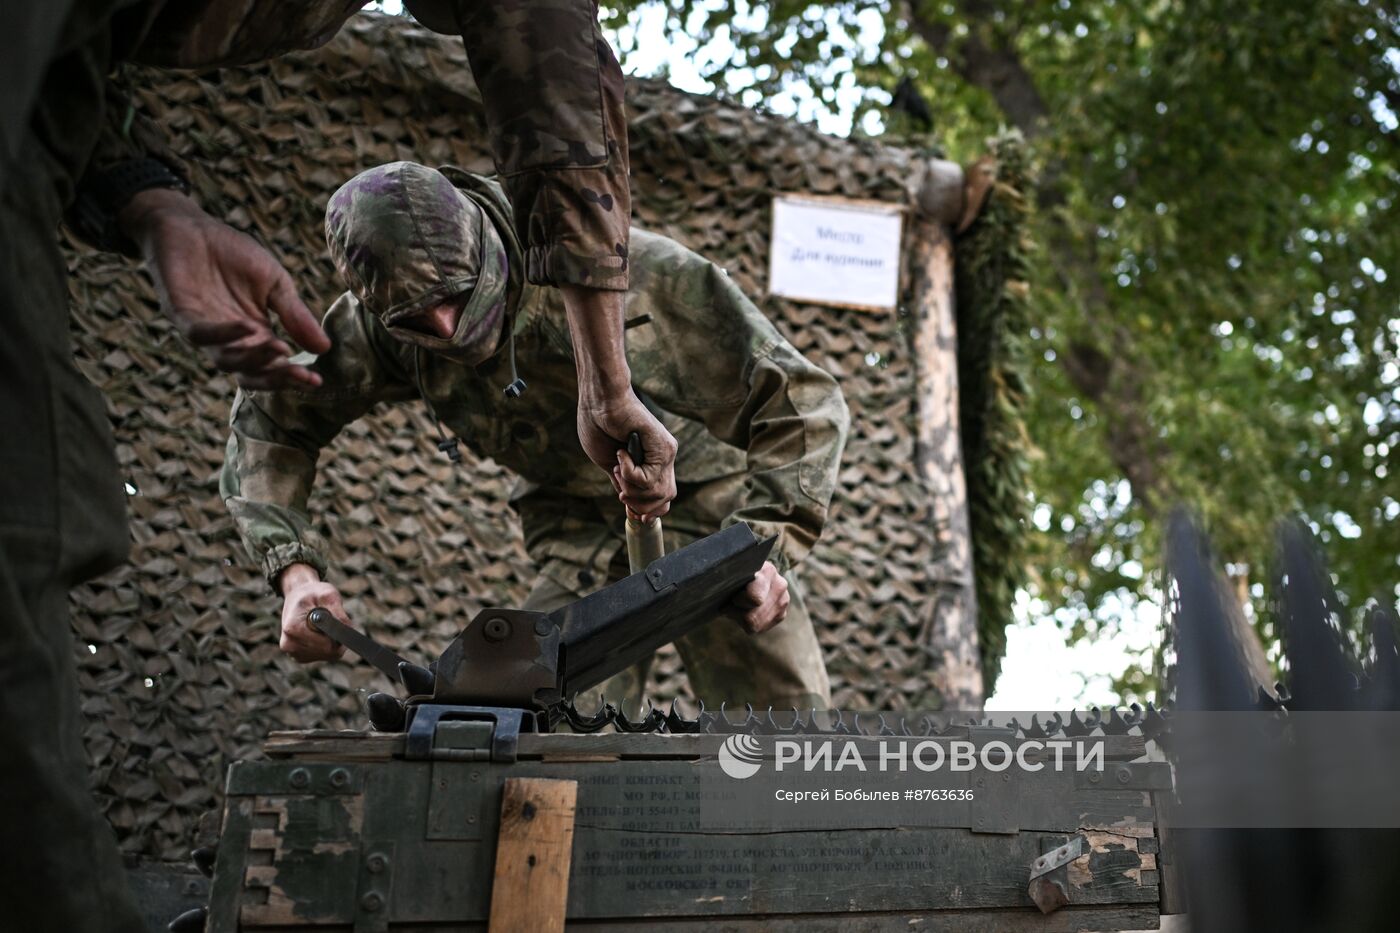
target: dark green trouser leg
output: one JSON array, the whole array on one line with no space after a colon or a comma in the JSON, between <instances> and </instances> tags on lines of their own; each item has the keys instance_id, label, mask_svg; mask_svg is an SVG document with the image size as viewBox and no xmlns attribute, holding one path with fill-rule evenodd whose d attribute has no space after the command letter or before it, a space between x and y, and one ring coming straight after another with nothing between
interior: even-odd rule
<instances>
[{"instance_id":1,"label":"dark green trouser leg","mask_svg":"<svg viewBox=\"0 0 1400 933\"><path fill-rule=\"evenodd\" d=\"M50 181L28 161L30 178L12 180L0 202L0 930L45 933L135 933L142 930L111 831L100 816L90 791L66 602L68 586L119 563L126 546L124 504L109 431L98 394L82 380L71 361L63 263L56 239L57 210Z\"/></svg>"},{"instance_id":2,"label":"dark green trouser leg","mask_svg":"<svg viewBox=\"0 0 1400 933\"><path fill-rule=\"evenodd\" d=\"M0 925L0 929L19 931L141 931L110 828L98 813L88 785L88 768L83 746L64 588L42 581L56 547L55 541L10 534L0 537L0 815Z\"/></svg>"}]
</instances>

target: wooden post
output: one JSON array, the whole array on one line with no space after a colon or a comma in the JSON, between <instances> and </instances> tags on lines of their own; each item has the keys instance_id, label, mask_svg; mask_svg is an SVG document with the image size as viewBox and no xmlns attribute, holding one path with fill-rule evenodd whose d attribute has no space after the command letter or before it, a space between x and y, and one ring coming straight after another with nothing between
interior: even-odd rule
<instances>
[{"instance_id":1,"label":"wooden post","mask_svg":"<svg viewBox=\"0 0 1400 933\"><path fill-rule=\"evenodd\" d=\"M1178 834L1172 824L1175 808L1174 800L1170 791L1155 791L1152 796L1158 812L1157 832L1160 846L1158 856L1161 912L1163 916L1187 913L1187 890L1183 874Z\"/></svg>"},{"instance_id":2,"label":"wooden post","mask_svg":"<svg viewBox=\"0 0 1400 933\"><path fill-rule=\"evenodd\" d=\"M917 423L915 456L918 474L928 491L937 554L927 571L934 592L925 611L919 640L934 653L933 685L945 709L980 710L984 701L979 655L970 528L960 429L952 228L965 214L967 201L963 170L954 163L931 159L916 198L919 209L910 222L910 311L913 317L913 354L915 365Z\"/></svg>"},{"instance_id":3,"label":"wooden post","mask_svg":"<svg viewBox=\"0 0 1400 933\"><path fill-rule=\"evenodd\" d=\"M577 790L577 781L509 777L504 784L488 929L490 933L560 933L564 930L568 896Z\"/></svg>"}]
</instances>

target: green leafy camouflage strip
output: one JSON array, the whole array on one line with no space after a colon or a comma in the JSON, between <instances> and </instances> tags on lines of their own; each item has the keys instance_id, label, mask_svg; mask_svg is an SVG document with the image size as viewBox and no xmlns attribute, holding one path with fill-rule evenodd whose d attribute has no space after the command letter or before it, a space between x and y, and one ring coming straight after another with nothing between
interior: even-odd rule
<instances>
[{"instance_id":1,"label":"green leafy camouflage strip","mask_svg":"<svg viewBox=\"0 0 1400 933\"><path fill-rule=\"evenodd\" d=\"M495 161L515 204L514 226L526 248L523 270L532 283L627 289L630 210L626 119L621 68L599 29L593 0L411 0L405 5L432 29L461 35L483 101ZM207 0L164 6L131 59L160 66L201 69L251 64L290 52L323 46L368 0ZM167 157L163 141L143 123L134 135L127 107L119 101L106 108L105 127L90 166L96 169L141 153Z\"/></svg>"},{"instance_id":2,"label":"green leafy camouflage strip","mask_svg":"<svg viewBox=\"0 0 1400 933\"><path fill-rule=\"evenodd\" d=\"M278 547L307 541L305 507L319 449L376 403L414 398L420 388L445 427L479 454L511 469L521 478L513 497L522 511L529 552L543 567L560 560L574 567L605 568L621 537L600 521L599 499L620 517L608 480L584 455L576 439L577 380L565 311L560 293L519 282L520 251L513 238L506 234L509 318L514 329L518 369L530 388L517 400L503 396L512 377L504 349L474 368L396 339L353 292L341 296L323 320L334 347L313 363L324 384L314 391L240 394L233 407L231 440L222 485L246 545L260 562ZM748 521L759 534L778 536L774 559L783 570L808 554L826 519L850 420L836 381L798 353L717 266L663 236L636 231L632 283L625 302L629 318L647 320L627 331L627 351L635 385L655 402L681 445L675 469L681 489L677 512L717 478L735 477L733 491L723 502L702 504L710 525L693 529L698 536L735 521ZM509 207L499 186L479 176L447 168L443 172L498 228L508 225ZM355 279L382 282L392 270L361 266L412 253L369 249L357 236L340 244ZM393 291L396 297L436 288L440 274L426 265L409 263ZM264 567L273 576L285 565L271 560ZM582 518L561 505L582 503ZM551 500L548 509L531 508L541 497ZM477 244L464 243L462 253L469 256ZM254 498L267 508L248 508Z\"/></svg>"}]
</instances>

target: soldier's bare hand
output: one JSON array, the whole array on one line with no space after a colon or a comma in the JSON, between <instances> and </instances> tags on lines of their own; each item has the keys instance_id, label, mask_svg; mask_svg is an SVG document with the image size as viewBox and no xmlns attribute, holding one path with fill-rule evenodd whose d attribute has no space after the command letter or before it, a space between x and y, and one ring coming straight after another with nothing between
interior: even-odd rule
<instances>
[{"instance_id":1,"label":"soldier's bare hand","mask_svg":"<svg viewBox=\"0 0 1400 933\"><path fill-rule=\"evenodd\" d=\"M118 216L123 230L139 245L146 260L164 313L170 317L188 340L203 351L219 369L235 374L246 389L270 389L319 385L320 377L305 367L288 362L293 349L276 335L270 321L275 314L295 343L317 354L329 349L329 340L316 319L302 302L287 271L252 238L207 215L187 196L168 189L154 189L138 193Z\"/></svg>"},{"instance_id":2,"label":"soldier's bare hand","mask_svg":"<svg viewBox=\"0 0 1400 933\"><path fill-rule=\"evenodd\" d=\"M308 617L312 610L319 607L327 609L343 623L350 624L338 591L333 585L320 580L314 569L304 564L294 564L282 572L279 582L284 595L279 646L282 651L301 663L338 659L344 655L345 648L310 627Z\"/></svg>"},{"instance_id":3,"label":"soldier's bare hand","mask_svg":"<svg viewBox=\"0 0 1400 933\"><path fill-rule=\"evenodd\" d=\"M629 390L624 398L588 405L581 397L578 414L579 437L585 451L593 462L608 471L619 498L632 516L645 521L665 515L676 494L674 467L677 445L671 434ZM644 460L641 466L635 465L625 449L627 439L634 432L640 436Z\"/></svg>"},{"instance_id":4,"label":"soldier's bare hand","mask_svg":"<svg viewBox=\"0 0 1400 933\"><path fill-rule=\"evenodd\" d=\"M745 590L735 597L735 603L741 608L747 610L742 619L742 626L751 634L759 634L772 628L784 620L791 602L788 583L772 562L766 562L750 582Z\"/></svg>"}]
</instances>

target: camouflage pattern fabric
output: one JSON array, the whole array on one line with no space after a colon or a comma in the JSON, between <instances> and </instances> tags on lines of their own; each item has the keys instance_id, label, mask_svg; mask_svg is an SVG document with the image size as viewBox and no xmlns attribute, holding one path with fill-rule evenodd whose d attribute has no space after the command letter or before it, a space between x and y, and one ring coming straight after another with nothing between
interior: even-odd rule
<instances>
[{"instance_id":1,"label":"camouflage pattern fabric","mask_svg":"<svg viewBox=\"0 0 1400 933\"><path fill-rule=\"evenodd\" d=\"M537 534L522 504L541 491L587 501L613 495L607 478L591 464L576 441L574 361L563 303L557 291L535 287L521 280L519 247L509 231L509 207L499 186L488 179L448 167L440 171L492 222L507 250L507 303L519 373L530 386L522 397L509 400L502 391L513 379L504 349L474 368L392 337L381 316L406 303L415 286L425 292L439 288L443 273L431 258L454 251L446 241L418 251L385 250L363 226L329 223L332 254L348 257L351 290L334 303L323 321L334 348L312 364L324 382L317 390L238 393L221 490L250 552L272 580L290 562L301 561L325 569L324 547L304 511L319 451L346 425L381 402L410 400L421 394L443 425L480 455L508 467L521 478L512 496L524 513L527 549L543 567L555 559L588 564L601 576L613 554L599 539L586 545L598 553L580 554L575 534ZM718 267L667 238L636 230L626 314L637 323L625 333L633 381L663 412L663 421L678 439L677 482L690 485L742 474L742 487L720 524L747 520L759 534L778 536L773 561L783 571L806 556L825 522L848 427L846 405L834 380L796 351ZM449 237L479 229L469 222L420 223ZM458 256L478 256L481 243L468 239L454 247ZM418 257L394 273L370 265ZM383 195L382 211L395 214L399 195ZM383 229L406 230L396 219Z\"/></svg>"},{"instance_id":2,"label":"camouflage pattern fabric","mask_svg":"<svg viewBox=\"0 0 1400 933\"><path fill-rule=\"evenodd\" d=\"M408 0L405 7L431 29L461 36L482 98L496 165L515 205L513 224L525 246L525 274L532 283L626 290L631 210L622 70L598 27L596 5L590 0ZM254 63L292 51L314 48L326 43L368 0L204 0L185 4L136 3L128 15L127 38L140 44L128 55L130 61L168 67L202 69ZM174 161L155 126L148 121L132 121L127 106L109 106L91 166L97 169L142 154Z\"/></svg>"}]
</instances>

